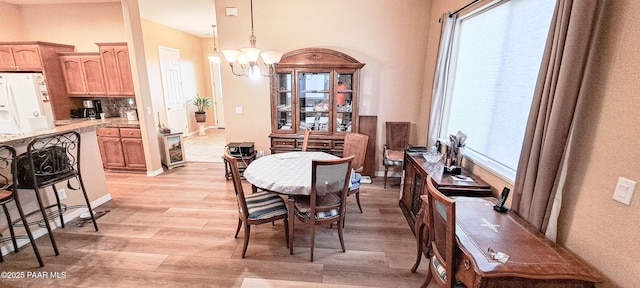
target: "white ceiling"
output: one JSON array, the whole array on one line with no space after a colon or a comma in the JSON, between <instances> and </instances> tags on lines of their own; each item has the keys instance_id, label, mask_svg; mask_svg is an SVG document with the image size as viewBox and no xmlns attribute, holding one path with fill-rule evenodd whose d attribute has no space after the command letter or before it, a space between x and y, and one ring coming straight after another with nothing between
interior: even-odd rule
<instances>
[{"instance_id":1,"label":"white ceiling","mask_svg":"<svg viewBox=\"0 0 640 288\"><path fill-rule=\"evenodd\" d=\"M138 0L141 17L147 20L174 28L199 37L212 37L213 31L211 26L216 22L214 0ZM17 5L56 4L71 3L92 3L121 2L118 0L0 0L0 1Z\"/></svg>"}]
</instances>

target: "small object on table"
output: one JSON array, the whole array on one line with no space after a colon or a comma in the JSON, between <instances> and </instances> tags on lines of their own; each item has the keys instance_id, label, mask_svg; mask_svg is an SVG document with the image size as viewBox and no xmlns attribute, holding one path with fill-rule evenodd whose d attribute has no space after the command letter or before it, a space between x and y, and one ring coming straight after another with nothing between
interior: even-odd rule
<instances>
[{"instance_id":1,"label":"small object on table","mask_svg":"<svg viewBox=\"0 0 640 288\"><path fill-rule=\"evenodd\" d=\"M164 123L159 129L161 130L159 132L163 134L170 134L171 132L171 130L165 126L164 127Z\"/></svg>"},{"instance_id":2,"label":"small object on table","mask_svg":"<svg viewBox=\"0 0 640 288\"><path fill-rule=\"evenodd\" d=\"M458 175L462 173L462 168L454 165L454 166L445 167L444 172L446 174Z\"/></svg>"},{"instance_id":3,"label":"small object on table","mask_svg":"<svg viewBox=\"0 0 640 288\"><path fill-rule=\"evenodd\" d=\"M509 195L510 191L510 189L506 187L504 187L503 191L502 191L500 199L494 207L494 210L501 213L506 213L508 210L509 209L505 207L505 203Z\"/></svg>"}]
</instances>

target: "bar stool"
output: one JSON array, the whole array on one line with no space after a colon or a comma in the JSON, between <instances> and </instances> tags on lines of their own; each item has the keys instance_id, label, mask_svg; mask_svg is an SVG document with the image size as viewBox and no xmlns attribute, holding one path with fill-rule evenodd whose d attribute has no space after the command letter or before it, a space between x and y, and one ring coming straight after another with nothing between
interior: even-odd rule
<instances>
[{"instance_id":1,"label":"bar stool","mask_svg":"<svg viewBox=\"0 0 640 288\"><path fill-rule=\"evenodd\" d=\"M8 210L6 204L13 201L17 205L17 210L38 261L40 268L44 266L32 234L30 230L20 202L15 183L16 183L16 152L14 148L8 145L0 145L0 204L4 211L7 220L7 224L10 232L11 238L15 253L19 252L19 249L17 245L16 236L14 232L12 219ZM0 252L0 262L5 262L1 253Z\"/></svg>"},{"instance_id":2,"label":"bar stool","mask_svg":"<svg viewBox=\"0 0 640 288\"><path fill-rule=\"evenodd\" d=\"M93 223L95 231L99 231L82 179L80 165L80 134L74 131L66 132L38 137L32 140L28 145L26 154L22 154L18 157L17 166L18 187L22 189L33 189L35 193L45 225L47 229L55 254L59 255L46 210L57 206L57 213L52 213L52 217L59 216L61 228L64 228L63 214L67 209L87 208ZM67 181L67 187L71 190L81 190L87 205L67 206L62 204L55 184ZM51 187L57 203L44 208L40 193L47 187ZM76 179L78 186L72 186L72 179Z\"/></svg>"}]
</instances>

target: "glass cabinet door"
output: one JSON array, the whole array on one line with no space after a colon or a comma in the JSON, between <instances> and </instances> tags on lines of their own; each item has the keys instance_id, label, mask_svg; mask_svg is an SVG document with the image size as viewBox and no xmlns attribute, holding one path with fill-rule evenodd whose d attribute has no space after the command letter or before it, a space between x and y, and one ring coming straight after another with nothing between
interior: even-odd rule
<instances>
[{"instance_id":1,"label":"glass cabinet door","mask_svg":"<svg viewBox=\"0 0 640 288\"><path fill-rule=\"evenodd\" d=\"M276 106L277 130L292 130L293 128L292 98L292 73L283 73L281 74L277 74L277 93Z\"/></svg>"},{"instance_id":2,"label":"glass cabinet door","mask_svg":"<svg viewBox=\"0 0 640 288\"><path fill-rule=\"evenodd\" d=\"M330 107L330 99L329 87L331 82L329 72L323 73L318 73L300 72L298 76L300 123L300 131L304 131L307 127L314 131L329 131Z\"/></svg>"},{"instance_id":3,"label":"glass cabinet door","mask_svg":"<svg viewBox=\"0 0 640 288\"><path fill-rule=\"evenodd\" d=\"M353 74L343 74L339 73L337 76L337 81L335 89L335 112L336 110L335 126L336 132L352 132L353 110L353 92L352 88L353 82Z\"/></svg>"}]
</instances>

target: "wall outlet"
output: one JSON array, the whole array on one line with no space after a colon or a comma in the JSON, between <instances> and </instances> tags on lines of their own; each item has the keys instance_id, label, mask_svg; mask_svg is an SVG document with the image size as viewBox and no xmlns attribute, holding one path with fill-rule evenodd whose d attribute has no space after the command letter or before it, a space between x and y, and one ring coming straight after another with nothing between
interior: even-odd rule
<instances>
[{"instance_id":1,"label":"wall outlet","mask_svg":"<svg viewBox=\"0 0 640 288\"><path fill-rule=\"evenodd\" d=\"M236 106L235 109L235 113L238 114L243 114L243 107L241 106Z\"/></svg>"},{"instance_id":2,"label":"wall outlet","mask_svg":"<svg viewBox=\"0 0 640 288\"><path fill-rule=\"evenodd\" d=\"M629 205L634 193L636 185L636 182L622 177L619 177L613 196L613 199L624 204Z\"/></svg>"},{"instance_id":3,"label":"wall outlet","mask_svg":"<svg viewBox=\"0 0 640 288\"><path fill-rule=\"evenodd\" d=\"M58 195L60 200L66 199L67 197L66 191L63 189L59 189L58 191L57 189Z\"/></svg>"}]
</instances>

